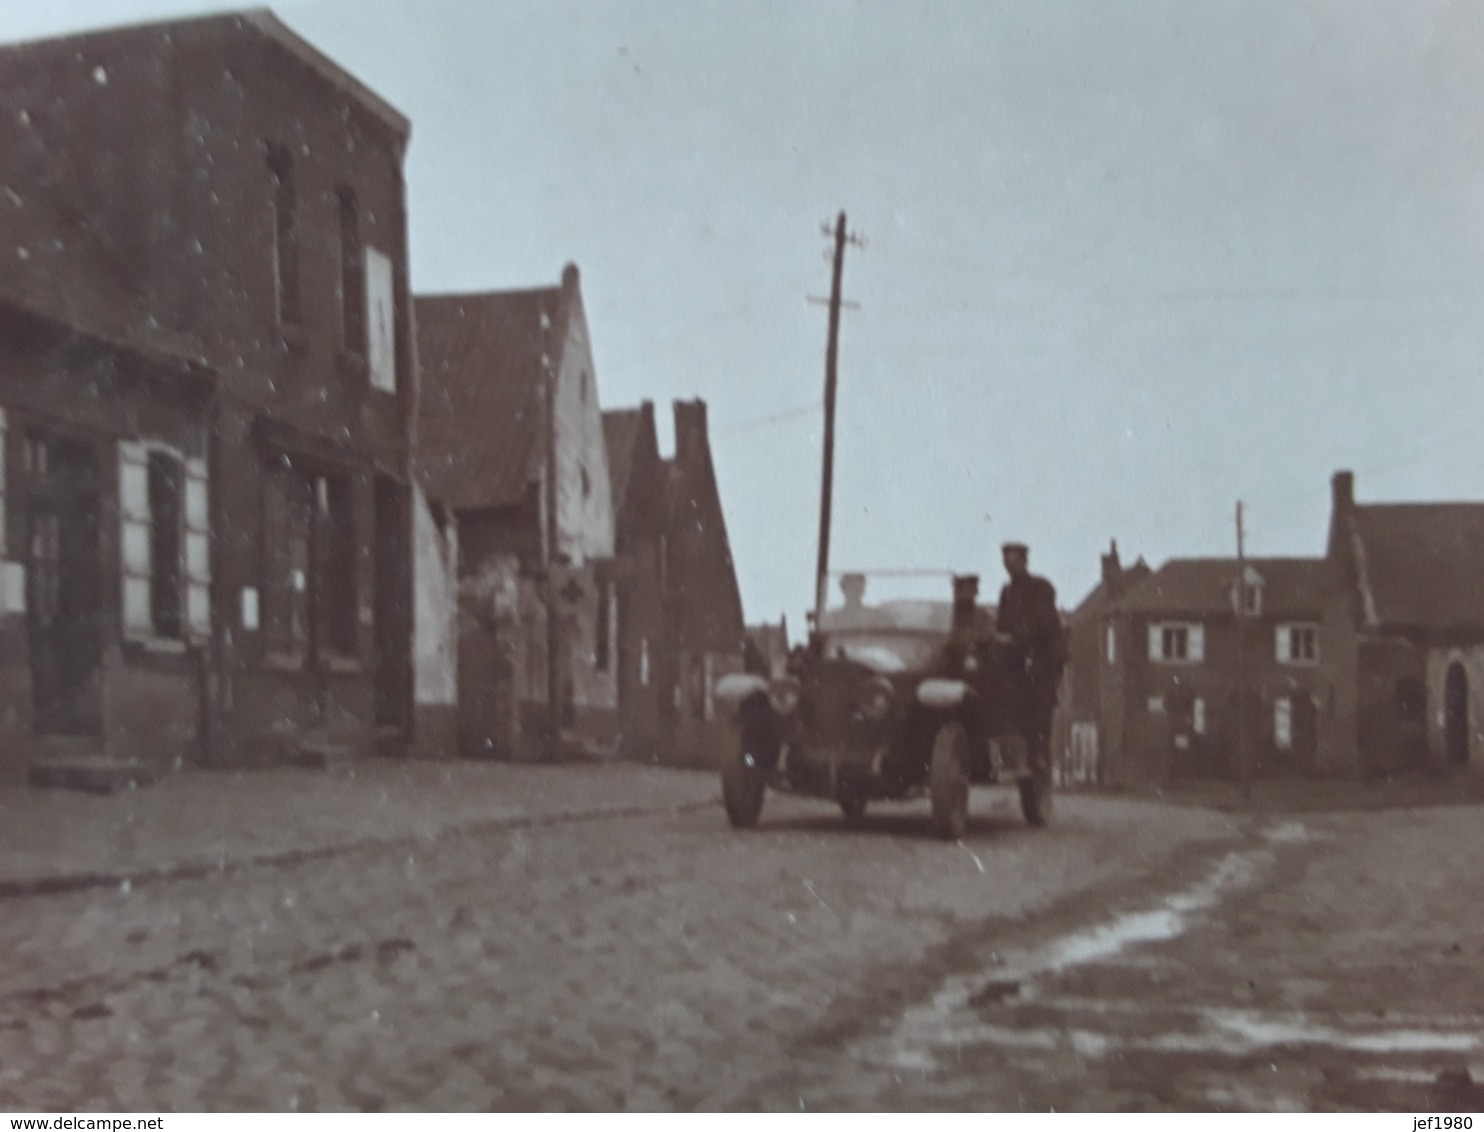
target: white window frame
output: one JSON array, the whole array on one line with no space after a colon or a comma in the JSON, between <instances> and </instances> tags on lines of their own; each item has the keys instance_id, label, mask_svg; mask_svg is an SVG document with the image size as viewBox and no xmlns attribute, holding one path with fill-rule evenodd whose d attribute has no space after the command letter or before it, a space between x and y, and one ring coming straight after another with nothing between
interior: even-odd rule
<instances>
[{"instance_id":1,"label":"white window frame","mask_svg":"<svg viewBox=\"0 0 1484 1132\"><path fill-rule=\"evenodd\" d=\"M1148 652L1151 663L1167 665L1199 665L1205 662L1205 639L1203 623L1195 621L1161 621L1148 623ZM1179 655L1178 649L1172 648L1172 642L1180 639L1179 633L1184 633L1184 655Z\"/></svg>"},{"instance_id":2,"label":"white window frame","mask_svg":"<svg viewBox=\"0 0 1484 1132\"><path fill-rule=\"evenodd\" d=\"M364 283L366 295L366 345L369 382L372 388L390 394L397 394L396 336L396 306L395 271L392 259L379 249L368 244L364 248Z\"/></svg>"},{"instance_id":3,"label":"white window frame","mask_svg":"<svg viewBox=\"0 0 1484 1132\"><path fill-rule=\"evenodd\" d=\"M209 478L205 459L184 456L179 450L163 442L121 440L118 444L119 466L118 495L120 530L121 618L125 639L171 649L209 638L211 632ZM156 632L151 609L153 518L150 510L148 473L150 457L161 453L181 465L183 496L181 508L181 586L182 638L163 638Z\"/></svg>"},{"instance_id":4,"label":"white window frame","mask_svg":"<svg viewBox=\"0 0 1484 1132\"><path fill-rule=\"evenodd\" d=\"M1316 622L1295 622L1277 625L1274 632L1275 640L1275 653L1278 663L1286 665L1303 666L1314 666L1320 662L1319 638L1319 628ZM1312 646L1308 655L1298 655L1297 643L1307 638Z\"/></svg>"}]
</instances>

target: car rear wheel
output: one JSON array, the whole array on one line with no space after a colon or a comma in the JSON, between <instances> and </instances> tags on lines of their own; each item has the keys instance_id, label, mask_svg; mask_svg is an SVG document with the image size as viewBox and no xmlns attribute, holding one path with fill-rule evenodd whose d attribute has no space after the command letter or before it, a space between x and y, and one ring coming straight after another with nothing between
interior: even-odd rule
<instances>
[{"instance_id":1,"label":"car rear wheel","mask_svg":"<svg viewBox=\"0 0 1484 1132\"><path fill-rule=\"evenodd\" d=\"M766 787L764 771L758 764L745 739L728 759L722 770L722 791L724 806L731 825L736 828L751 828L757 824L763 805Z\"/></svg>"},{"instance_id":2,"label":"car rear wheel","mask_svg":"<svg viewBox=\"0 0 1484 1132\"><path fill-rule=\"evenodd\" d=\"M968 736L962 725L952 721L939 728L933 743L930 770L930 790L934 828L941 838L955 840L962 837L967 827L969 783L967 759L968 753Z\"/></svg>"},{"instance_id":3,"label":"car rear wheel","mask_svg":"<svg viewBox=\"0 0 1484 1132\"><path fill-rule=\"evenodd\" d=\"M1053 806L1052 797L1052 779L1050 769L1038 766L1026 777L1019 780L1019 787L1022 813L1027 823L1034 827L1042 827L1047 824L1051 816Z\"/></svg>"},{"instance_id":4,"label":"car rear wheel","mask_svg":"<svg viewBox=\"0 0 1484 1132\"><path fill-rule=\"evenodd\" d=\"M839 797L839 804L847 826L858 826L863 822L867 806L867 801L863 796L852 794L846 794Z\"/></svg>"}]
</instances>

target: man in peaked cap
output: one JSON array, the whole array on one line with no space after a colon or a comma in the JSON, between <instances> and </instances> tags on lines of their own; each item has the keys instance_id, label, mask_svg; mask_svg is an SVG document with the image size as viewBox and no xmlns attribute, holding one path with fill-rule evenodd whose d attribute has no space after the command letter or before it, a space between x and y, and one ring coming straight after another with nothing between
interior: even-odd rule
<instances>
[{"instance_id":1,"label":"man in peaked cap","mask_svg":"<svg viewBox=\"0 0 1484 1132\"><path fill-rule=\"evenodd\" d=\"M1057 607L1054 587L1047 579L1031 574L1028 567L1029 548L1023 543L1009 541L1002 546L1003 561L1009 578L1000 595L996 618L997 640L1007 649L1012 686L1021 727L1033 760L1043 767L1050 765L1050 741L1052 720L1061 676L1067 657L1065 635Z\"/></svg>"}]
</instances>

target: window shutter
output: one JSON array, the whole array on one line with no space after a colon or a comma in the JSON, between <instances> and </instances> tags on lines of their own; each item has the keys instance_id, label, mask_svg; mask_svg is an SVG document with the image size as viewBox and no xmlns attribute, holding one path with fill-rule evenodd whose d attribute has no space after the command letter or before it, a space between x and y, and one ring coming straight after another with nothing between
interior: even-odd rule
<instances>
[{"instance_id":1,"label":"window shutter","mask_svg":"<svg viewBox=\"0 0 1484 1132\"><path fill-rule=\"evenodd\" d=\"M1201 663L1205 660L1204 639L1204 624L1196 623L1189 626L1187 659L1193 663Z\"/></svg>"},{"instance_id":2,"label":"window shutter","mask_svg":"<svg viewBox=\"0 0 1484 1132\"><path fill-rule=\"evenodd\" d=\"M119 441L119 501L121 524L122 621L125 635L132 637L151 636L153 632L151 609L151 519L148 483L148 448L136 442Z\"/></svg>"},{"instance_id":3,"label":"window shutter","mask_svg":"<svg viewBox=\"0 0 1484 1132\"><path fill-rule=\"evenodd\" d=\"M1292 645L1292 627L1287 625L1278 625L1275 631L1275 640L1276 660L1281 663L1287 662L1293 658Z\"/></svg>"},{"instance_id":4,"label":"window shutter","mask_svg":"<svg viewBox=\"0 0 1484 1132\"><path fill-rule=\"evenodd\" d=\"M208 471L205 459L191 458L185 461L185 568L183 572L186 586L186 626L191 636L199 638L209 637L210 631L210 580Z\"/></svg>"},{"instance_id":5,"label":"window shutter","mask_svg":"<svg viewBox=\"0 0 1484 1132\"><path fill-rule=\"evenodd\" d=\"M1163 643L1162 626L1156 622L1148 625L1148 651L1150 660L1157 661L1163 659Z\"/></svg>"}]
</instances>

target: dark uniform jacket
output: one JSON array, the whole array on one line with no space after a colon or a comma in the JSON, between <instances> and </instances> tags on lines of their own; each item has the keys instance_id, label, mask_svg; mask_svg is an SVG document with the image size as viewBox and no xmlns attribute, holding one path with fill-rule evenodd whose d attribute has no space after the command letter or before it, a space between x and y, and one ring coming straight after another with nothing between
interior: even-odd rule
<instances>
[{"instance_id":1,"label":"dark uniform jacket","mask_svg":"<svg viewBox=\"0 0 1484 1132\"><path fill-rule=\"evenodd\" d=\"M1009 581L1001 591L997 613L997 630L1012 637L1011 658L1013 668L1024 672L1033 686L1042 691L1054 691L1060 679L1067 653L1065 638L1053 585L1043 577L1027 574Z\"/></svg>"}]
</instances>

